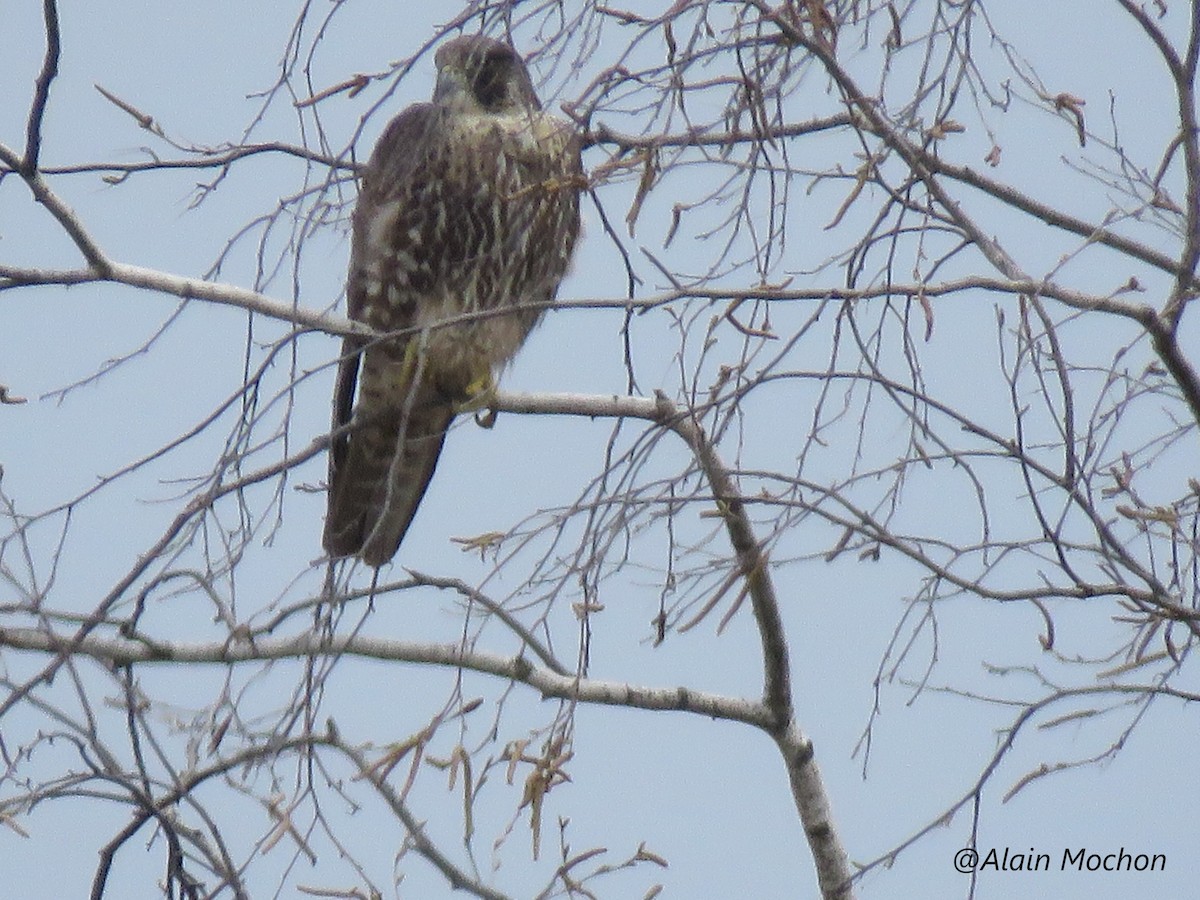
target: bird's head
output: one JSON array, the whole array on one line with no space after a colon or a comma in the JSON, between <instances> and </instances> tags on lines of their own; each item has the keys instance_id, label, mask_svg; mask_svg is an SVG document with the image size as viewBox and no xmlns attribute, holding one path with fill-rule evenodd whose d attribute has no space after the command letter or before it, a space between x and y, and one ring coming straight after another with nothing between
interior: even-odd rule
<instances>
[{"instance_id":1,"label":"bird's head","mask_svg":"<svg viewBox=\"0 0 1200 900\"><path fill-rule=\"evenodd\" d=\"M506 43L481 36L461 36L446 43L438 49L435 59L438 70L438 77L433 99L434 103L467 112L496 114L520 111L534 111L542 109L528 72L518 53Z\"/></svg>"}]
</instances>

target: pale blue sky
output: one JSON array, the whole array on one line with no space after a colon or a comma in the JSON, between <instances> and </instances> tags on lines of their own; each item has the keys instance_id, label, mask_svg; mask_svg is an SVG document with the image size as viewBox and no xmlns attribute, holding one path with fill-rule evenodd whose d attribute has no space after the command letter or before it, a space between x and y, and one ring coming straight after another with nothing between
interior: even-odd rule
<instances>
[{"instance_id":1,"label":"pale blue sky","mask_svg":"<svg viewBox=\"0 0 1200 900\"><path fill-rule=\"evenodd\" d=\"M671 861L669 871L640 868L597 885L600 896L639 897L659 879L667 897L815 897L812 866L777 753L767 738L747 728L682 716L588 707L577 712L571 783L549 794L541 863L530 864L525 813L508 838L494 885L516 897L531 896L554 871L557 816L569 816L571 847L607 846L613 863L645 844ZM93 285L0 292L0 382L31 402L0 409L0 454L5 492L26 514L59 504L194 425L241 386L248 338L245 313L193 302L147 352L59 398L49 395L139 348L177 308L173 297ZM870 714L878 664L923 573L888 553L874 564L848 554L824 563L838 530L806 519L777 544L777 582L790 635L799 725L812 739L849 855L866 863L929 822L971 786L1016 710L928 690L915 701L900 680L882 688L869 765L852 754ZM63 60L46 119L43 166L146 158L142 147L177 156L99 95L96 83L157 118L172 137L209 146L237 140L272 82L297 8L223 3L62 4ZM1168 871L1153 875L1050 873L982 876L976 898L1184 896L1197 878L1193 817L1200 790L1187 762L1197 734L1194 711L1158 701L1114 761L1045 779L1003 804L1002 795L1037 766L1102 751L1120 730L1117 717L1025 732L984 794L978 846L1049 852L1057 864L1064 847L1166 853ZM490 432L465 422L449 438L439 471L396 565L463 579L501 597L521 588L536 555L532 549L499 576L448 539L512 526L528 514L571 504L601 466L612 423L502 415ZM91 173L51 181L113 258L188 276L204 274L234 230L303 185L301 164L266 157L239 164L197 210L188 206L206 172L150 173L113 187ZM1086 97L1089 126L1100 129L1113 88L1122 141L1138 166L1153 167L1173 120L1150 49L1110 4L1020 2L992 4L1051 89ZM747 608L717 637L716 617L654 649L649 642L664 551L661 531L649 527L628 568L605 583L591 647L591 676L756 696L759 690L758 639ZM180 510L184 480L210 472L235 419L231 415L179 451L99 492L75 509L48 606L86 614ZM1012 699L1042 695L1031 674L990 675L986 665L1041 666L1048 677L1079 678L1038 651L1042 620L1030 606L963 600L940 602L938 658L930 683ZM29 838L0 828L0 884L23 886L14 896L85 896L100 847L128 818L124 806L78 801L45 804L20 821ZM381 743L406 738L442 707L455 673L343 659L321 708L346 734ZM624 392L619 310L550 314L503 381L511 390ZM279 529L265 548L260 530L229 593L245 619L282 597L295 602L318 585L323 494L293 490L325 477L322 457L291 474ZM996 299L981 294L938 303L923 370L940 398L979 398L981 419L1012 427L996 363ZM1009 114L987 113L1004 157L996 176L1092 218L1104 214L1111 198L1062 165L1082 158L1072 127L1016 102ZM314 58L315 90L413 53L460 4L347 3ZM861 883L860 897L962 897L968 882L951 864L971 828L969 809ZM18 148L42 47L38 4L0 0L0 142ZM327 428L336 338L306 334L264 380L264 402L305 371L288 413L291 453ZM787 470L810 423L817 387L787 382L752 396L743 468ZM61 268L78 266L78 254L15 177L0 182L0 263ZM827 233L847 186L796 179L787 273L809 272L842 246L867 210ZM671 205L703 189L705 175L677 174L646 205L630 247L646 246L682 271L702 270L712 247L686 231L662 251ZM462 629L450 596L412 591L378 604L366 632L409 639L454 640ZM937 530L973 515L969 485L947 465L909 476L901 523ZM621 260L589 203L578 262L559 295L570 299L624 297ZM678 339L667 312L637 318L633 337L641 388L679 392ZM301 261L299 303L326 309L340 293L348 250L343 227L311 237ZM1034 278L1080 242L1003 211L980 215ZM148 606L142 628L165 638L218 641L223 633L199 592L161 596ZM1113 603L1098 600L1055 607L1060 653L1085 655L1114 644ZM221 692L227 673L140 669L143 688L186 719ZM369 806L344 825L378 883L386 884L400 836L396 822ZM286 662L261 673L234 672L246 713L268 717L289 703L302 667ZM461 855L457 801L429 771L409 798L436 838ZM1153 291L1166 281L1114 257L1090 253L1067 267L1071 286L1108 291L1135 275ZM148 830L120 854L110 896L151 897L163 848L144 852ZM243 852L271 829L260 806L214 786L206 795ZM320 106L332 145L340 149L381 89L335 99ZM97 666L79 666L110 739L125 752L116 683ZM482 870L520 795L496 784L476 829ZM295 896L295 885L347 885L350 872L326 844L315 867L302 860L281 896ZM1018 483L997 475L991 500L999 532L1030 528ZM1165 498L1197 468L1194 430L1145 486ZM1064 339L1090 347L1098 365L1132 335L1082 320L1063 327ZM867 463L895 458L903 423L883 410L869 420ZM506 740L549 718L551 707L522 689L507 700ZM410 853L398 897L451 896L445 881ZM836 310L829 308L788 367L824 368ZM991 140L975 126L944 144L945 157L982 169ZM282 844L254 861L256 897L271 896L293 848ZM850 420L805 471L818 478L844 462L858 431ZM287 102L272 105L254 140L302 141ZM388 115L430 91L433 60L425 58L385 105ZM816 140L792 151L829 154L792 162L801 169L856 162L844 142ZM609 27L587 71L568 81L565 94L611 63L630 31ZM218 277L253 286L255 238L235 247ZM810 72L797 120L838 108L825 83ZM10 752L45 724L24 710L0 724ZM667 476L686 464L684 449L666 442L640 477ZM63 521L60 516L32 534L43 582ZM64 745L41 752L31 772L50 778L77 765ZM629 183L602 188L601 197L619 229L633 190ZM567 602L552 617L561 658L574 660ZM46 660L5 651L0 668L17 681ZM816 311L803 304L771 313L781 334ZM898 679L919 679L929 653L927 632ZM504 686L468 675L464 695L497 698ZM292 274L285 270L263 288L271 297L292 300ZM259 318L250 342L273 342L288 329ZM838 285L830 272L796 275L795 286ZM247 500L253 515L276 515L260 487ZM690 539L708 526L694 508L680 521ZM666 286L642 257L643 295ZM73 704L70 679L61 678L46 697ZM360 159L385 122L380 115L365 127ZM739 337L722 331L718 353L735 358ZM468 742L482 741L491 711L472 721ZM514 640L497 632L492 650L514 652ZM1027 570L1004 573L1024 585L1037 579ZM1168 22L1183 25L1182 4L1172 3ZM230 503L216 517L229 524L239 515ZM274 446L252 464L265 465L282 452ZM719 310L692 308L702 323Z\"/></svg>"}]
</instances>

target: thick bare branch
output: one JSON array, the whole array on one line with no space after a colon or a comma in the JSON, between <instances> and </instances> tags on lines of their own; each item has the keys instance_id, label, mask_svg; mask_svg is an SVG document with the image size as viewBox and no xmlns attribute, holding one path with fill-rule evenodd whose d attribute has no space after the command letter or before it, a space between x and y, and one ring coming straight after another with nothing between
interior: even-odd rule
<instances>
[{"instance_id":1,"label":"thick bare branch","mask_svg":"<svg viewBox=\"0 0 1200 900\"><path fill-rule=\"evenodd\" d=\"M356 636L326 638L312 633L288 638L259 638L252 641L194 644L91 634L82 639L38 629L0 629L0 645L16 650L89 657L118 667L136 664L235 664L287 659L307 659L315 656L348 657L436 665L482 673L525 684L542 694L543 698L656 711L676 711L747 724L769 731L775 731L774 714L756 701L726 697L684 687L655 688L589 679L536 666L523 657L468 650L457 644L432 644Z\"/></svg>"}]
</instances>

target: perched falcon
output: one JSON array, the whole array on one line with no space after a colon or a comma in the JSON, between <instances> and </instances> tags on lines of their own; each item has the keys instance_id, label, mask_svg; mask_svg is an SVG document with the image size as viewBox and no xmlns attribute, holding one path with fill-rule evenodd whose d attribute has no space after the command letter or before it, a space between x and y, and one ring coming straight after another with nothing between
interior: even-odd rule
<instances>
[{"instance_id":1,"label":"perched falcon","mask_svg":"<svg viewBox=\"0 0 1200 900\"><path fill-rule=\"evenodd\" d=\"M410 106L389 124L366 166L355 213L347 292L349 316L388 336L374 341L346 339L335 385L333 427L342 430L331 447L328 508L322 543L331 557L356 556L375 568L390 560L398 549L433 473L448 428L459 410L486 399L496 372L511 359L541 316L542 309L519 306L551 302L567 267L579 230L579 197L583 181L578 132L542 110L524 63L511 46L479 35L449 40L436 54L438 76L432 102Z\"/></svg>"}]
</instances>

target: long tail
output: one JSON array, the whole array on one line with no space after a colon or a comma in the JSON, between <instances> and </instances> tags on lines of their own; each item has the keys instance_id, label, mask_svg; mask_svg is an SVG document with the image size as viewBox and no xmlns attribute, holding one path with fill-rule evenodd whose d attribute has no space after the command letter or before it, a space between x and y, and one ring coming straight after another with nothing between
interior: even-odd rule
<instances>
[{"instance_id":1,"label":"long tail","mask_svg":"<svg viewBox=\"0 0 1200 900\"><path fill-rule=\"evenodd\" d=\"M324 547L332 557L357 555L370 566L379 567L394 556L431 481L447 430L455 414L453 406L422 378L413 383L409 374L388 365L388 371L376 371L369 357L364 365L360 395L343 463L334 465L330 477L330 497L323 538Z\"/></svg>"}]
</instances>

